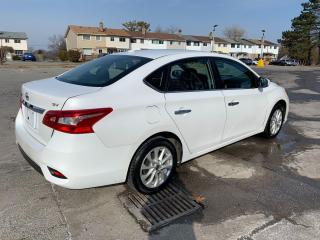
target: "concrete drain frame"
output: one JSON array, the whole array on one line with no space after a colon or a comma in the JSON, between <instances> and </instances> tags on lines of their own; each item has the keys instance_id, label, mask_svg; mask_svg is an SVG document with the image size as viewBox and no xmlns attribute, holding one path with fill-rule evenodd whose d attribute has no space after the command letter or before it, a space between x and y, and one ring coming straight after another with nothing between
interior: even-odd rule
<instances>
[{"instance_id":1,"label":"concrete drain frame","mask_svg":"<svg viewBox=\"0 0 320 240\"><path fill-rule=\"evenodd\" d=\"M149 195L144 195L140 193L129 190L119 195L119 199L124 206L140 225L144 231L150 232L158 229L164 226L169 224L175 220L181 217L189 215L197 211L202 208L199 204L194 201L190 195L183 190L178 185L174 183L170 183L166 188L155 194Z\"/></svg>"}]
</instances>

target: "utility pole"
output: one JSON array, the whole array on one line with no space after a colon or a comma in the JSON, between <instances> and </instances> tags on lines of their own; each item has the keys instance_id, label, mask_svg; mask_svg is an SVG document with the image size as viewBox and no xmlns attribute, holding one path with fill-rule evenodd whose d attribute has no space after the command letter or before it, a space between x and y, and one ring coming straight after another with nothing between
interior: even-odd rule
<instances>
[{"instance_id":1,"label":"utility pole","mask_svg":"<svg viewBox=\"0 0 320 240\"><path fill-rule=\"evenodd\" d=\"M264 42L265 32L267 31L263 30L262 31L261 46L261 54L260 58L263 59L263 54L264 46Z\"/></svg>"},{"instance_id":2,"label":"utility pole","mask_svg":"<svg viewBox=\"0 0 320 240\"><path fill-rule=\"evenodd\" d=\"M3 32L0 32L0 64L3 64L4 59L2 45L2 39L1 35L3 35Z\"/></svg>"},{"instance_id":3,"label":"utility pole","mask_svg":"<svg viewBox=\"0 0 320 240\"><path fill-rule=\"evenodd\" d=\"M219 25L215 25L214 24L213 29L211 36L211 51L214 52L214 42L215 44L214 35L215 31L218 26Z\"/></svg>"}]
</instances>

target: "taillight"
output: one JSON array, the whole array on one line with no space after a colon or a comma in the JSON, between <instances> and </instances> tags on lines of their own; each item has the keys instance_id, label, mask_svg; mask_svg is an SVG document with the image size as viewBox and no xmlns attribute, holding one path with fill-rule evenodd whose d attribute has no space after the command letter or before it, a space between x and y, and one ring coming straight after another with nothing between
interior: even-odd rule
<instances>
[{"instance_id":1,"label":"taillight","mask_svg":"<svg viewBox=\"0 0 320 240\"><path fill-rule=\"evenodd\" d=\"M76 134L93 133L93 125L101 119L112 112L114 110L111 108L101 108L97 109L75 110L48 111L45 115L43 119L43 124L55 130L63 132L72 134Z\"/></svg>"}]
</instances>

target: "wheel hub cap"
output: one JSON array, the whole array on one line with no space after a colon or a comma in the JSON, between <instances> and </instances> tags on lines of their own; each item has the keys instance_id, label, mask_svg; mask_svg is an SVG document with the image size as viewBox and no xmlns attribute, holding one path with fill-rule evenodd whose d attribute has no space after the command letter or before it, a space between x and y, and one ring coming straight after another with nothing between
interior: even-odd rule
<instances>
[{"instance_id":1,"label":"wheel hub cap","mask_svg":"<svg viewBox=\"0 0 320 240\"><path fill-rule=\"evenodd\" d=\"M279 109L277 109L273 114L271 119L270 126L270 133L273 135L277 134L281 127L282 123L282 111Z\"/></svg>"},{"instance_id":2,"label":"wheel hub cap","mask_svg":"<svg viewBox=\"0 0 320 240\"><path fill-rule=\"evenodd\" d=\"M142 182L146 187L150 188L154 188L158 187L164 183L167 179L172 171L173 163L173 157L171 151L167 147L162 146L156 147L150 150L148 154L147 154L142 162L140 170L140 178Z\"/></svg>"}]
</instances>

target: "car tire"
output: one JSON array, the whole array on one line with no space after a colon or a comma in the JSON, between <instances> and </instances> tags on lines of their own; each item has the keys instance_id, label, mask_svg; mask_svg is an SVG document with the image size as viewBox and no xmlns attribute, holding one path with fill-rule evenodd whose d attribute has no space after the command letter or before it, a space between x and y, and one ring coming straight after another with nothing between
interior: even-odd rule
<instances>
[{"instance_id":1,"label":"car tire","mask_svg":"<svg viewBox=\"0 0 320 240\"><path fill-rule=\"evenodd\" d=\"M155 137L148 140L138 149L133 158L129 167L127 183L129 187L142 193L147 194L151 194L157 192L167 185L175 172L177 164L177 151L174 145L167 139L159 136L160 137ZM160 164L161 160L165 160L167 159L162 165ZM162 152L162 159L160 158ZM158 164L156 162L158 158ZM167 165L164 167L165 163Z\"/></svg>"},{"instance_id":2,"label":"car tire","mask_svg":"<svg viewBox=\"0 0 320 240\"><path fill-rule=\"evenodd\" d=\"M282 127L285 115L285 107L281 104L277 104L272 110L268 119L265 129L263 133L263 136L267 138L275 138L279 133Z\"/></svg>"}]
</instances>

